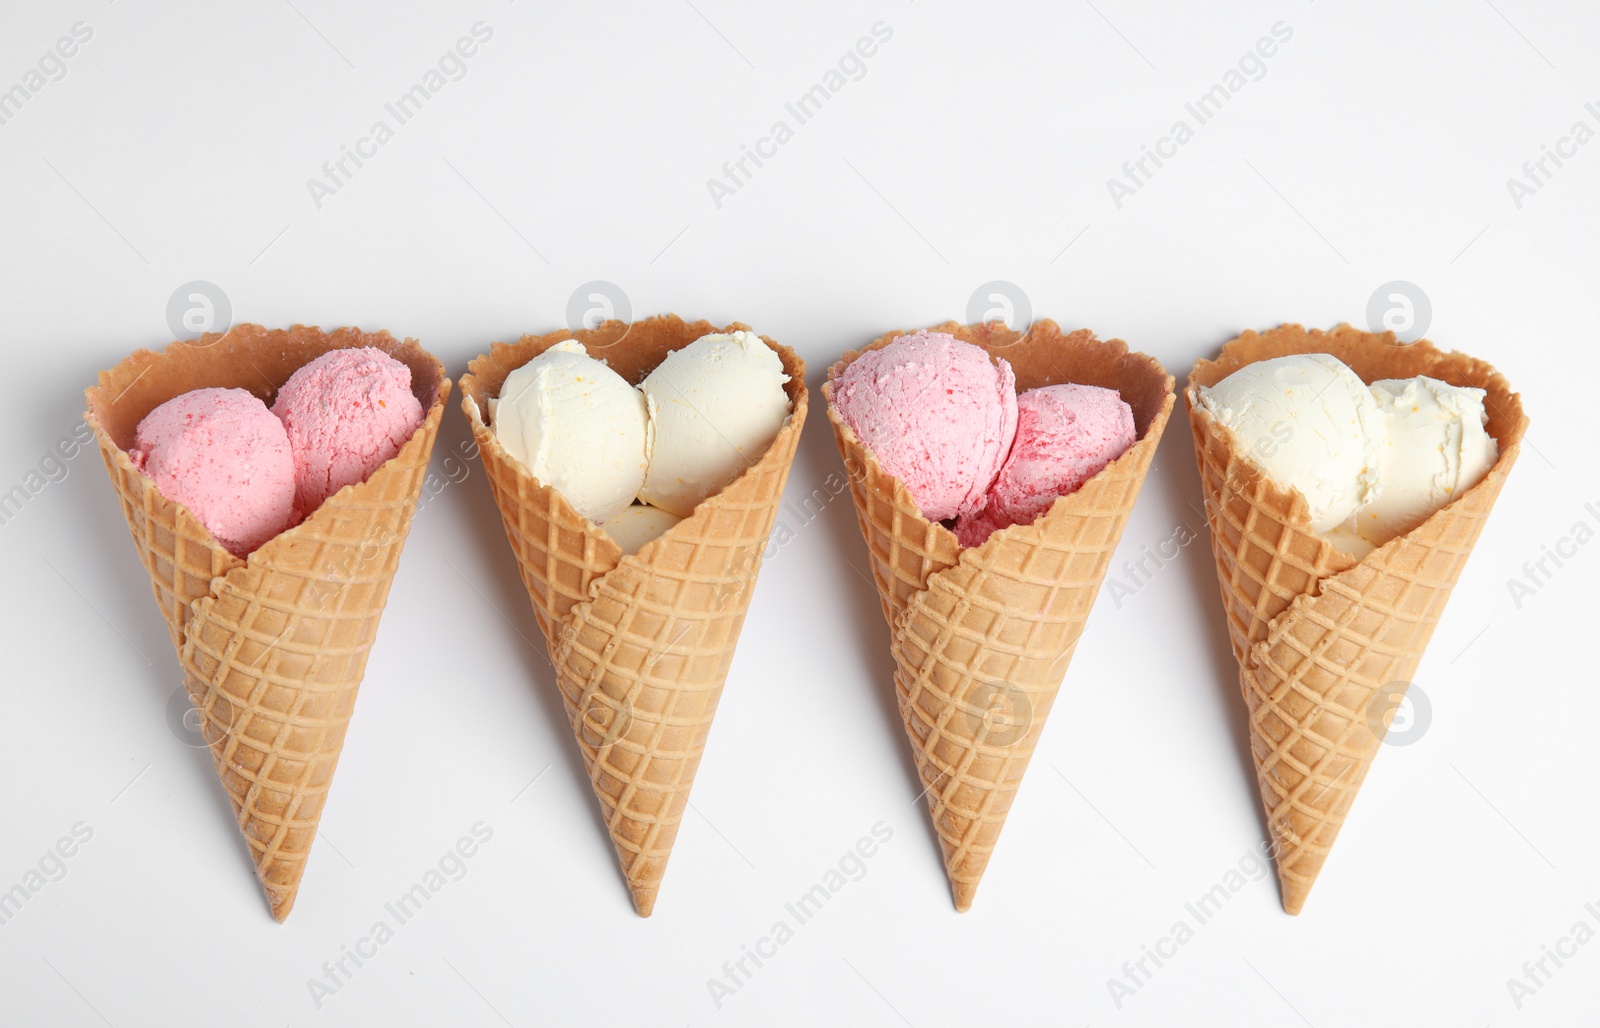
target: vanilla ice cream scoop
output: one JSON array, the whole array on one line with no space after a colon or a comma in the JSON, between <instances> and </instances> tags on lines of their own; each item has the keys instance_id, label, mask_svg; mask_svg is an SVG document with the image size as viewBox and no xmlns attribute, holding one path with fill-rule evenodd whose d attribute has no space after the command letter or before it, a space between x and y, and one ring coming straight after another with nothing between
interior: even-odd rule
<instances>
[{"instance_id":1,"label":"vanilla ice cream scoop","mask_svg":"<svg viewBox=\"0 0 1600 1028\"><path fill-rule=\"evenodd\" d=\"M1376 546L1416 528L1437 510L1455 500L1481 481L1499 457L1497 441L1486 432L1485 389L1454 386L1425 376L1408 379L1378 380L1370 386L1386 428L1379 450L1379 468L1382 487L1377 496L1357 513L1355 528L1361 536Z\"/></svg>"},{"instance_id":2,"label":"vanilla ice cream scoop","mask_svg":"<svg viewBox=\"0 0 1600 1028\"><path fill-rule=\"evenodd\" d=\"M659 537L683 519L666 511L646 504L636 503L624 509L621 513L605 522L600 526L617 544L624 555L635 555L648 543Z\"/></svg>"},{"instance_id":3,"label":"vanilla ice cream scoop","mask_svg":"<svg viewBox=\"0 0 1600 1028\"><path fill-rule=\"evenodd\" d=\"M638 494L641 500L681 517L688 517L701 500L715 493L756 462L777 435L791 409L784 386L788 379L778 354L751 331L709 334L670 354L638 385L648 405L650 435L648 470Z\"/></svg>"},{"instance_id":4,"label":"vanilla ice cream scoop","mask_svg":"<svg viewBox=\"0 0 1600 1028\"><path fill-rule=\"evenodd\" d=\"M648 458L645 396L604 363L588 356L581 342L566 340L554 345L508 375L498 397L488 401L491 424L498 440L534 477L559 492L582 516L599 525L628 509L644 480Z\"/></svg>"},{"instance_id":5,"label":"vanilla ice cream scoop","mask_svg":"<svg viewBox=\"0 0 1600 1028\"><path fill-rule=\"evenodd\" d=\"M1198 394L1201 405L1210 415L1233 432L1252 460L1277 484L1298 490L1307 501L1312 529L1322 535L1349 526L1353 515L1377 496L1380 488L1379 452L1385 424L1372 390L1345 364L1328 354L1304 354L1280 357L1248 365Z\"/></svg>"}]
</instances>

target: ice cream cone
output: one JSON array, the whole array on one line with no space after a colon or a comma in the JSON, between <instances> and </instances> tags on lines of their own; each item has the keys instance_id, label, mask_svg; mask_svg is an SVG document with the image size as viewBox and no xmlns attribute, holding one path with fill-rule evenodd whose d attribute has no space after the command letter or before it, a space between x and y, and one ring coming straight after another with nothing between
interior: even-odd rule
<instances>
[{"instance_id":1,"label":"ice cream cone","mask_svg":"<svg viewBox=\"0 0 1600 1028\"><path fill-rule=\"evenodd\" d=\"M1196 364L1186 391L1222 598L1249 718L1250 739L1287 913L1299 914L1388 728L1373 700L1404 692L1520 448L1527 423L1519 397L1490 365L1461 354L1440 351L1427 341L1402 346L1391 333L1371 334L1344 325L1328 333L1288 324L1264 333L1247 332L1224 346L1218 358ZM1419 526L1357 561L1312 531L1305 497L1271 482L1234 435L1200 407L1197 393L1252 362L1301 353L1330 353L1366 381L1426 375L1455 385L1486 389L1487 432L1498 441L1499 458L1482 482Z\"/></svg>"},{"instance_id":2,"label":"ice cream cone","mask_svg":"<svg viewBox=\"0 0 1600 1028\"><path fill-rule=\"evenodd\" d=\"M345 328L329 333L301 326L270 332L258 326L240 324L226 333L173 344L162 353L140 350L106 373L87 392L86 420L92 428L168 628L220 779L230 799L276 920L283 921L293 906L386 597L406 537L450 386L441 364L412 341ZM331 349L376 346L408 366L427 418L401 450L363 482L340 490L300 524L267 541L243 560L227 551L187 508L164 497L127 455L140 420L156 406L186 391L204 387L243 388L270 402L296 368Z\"/></svg>"},{"instance_id":3,"label":"ice cream cone","mask_svg":"<svg viewBox=\"0 0 1600 1028\"><path fill-rule=\"evenodd\" d=\"M1138 436L1135 445L1032 523L994 532L983 545L963 550L950 530L924 518L904 483L886 473L832 407L832 384L859 352L850 351L831 368L824 392L889 629L898 705L935 826L958 910L968 910L1011 806L1174 403L1173 380L1155 359L1129 351L1121 340L1101 341L1086 329L1067 334L1045 319L1021 334L1000 325L939 325L930 331L946 332L1011 362L1019 391L1068 381L1116 389L1132 409ZM863 349L882 347L905 332L890 332Z\"/></svg>"},{"instance_id":4,"label":"ice cream cone","mask_svg":"<svg viewBox=\"0 0 1600 1028\"><path fill-rule=\"evenodd\" d=\"M670 353L709 333L748 328L737 323L724 328L663 315L634 324L610 321L593 330L524 337L476 358L461 381L462 401L549 654L566 711L638 913L650 916L713 719L807 411L804 364L790 349L764 338L783 361L792 411L769 448L734 481L696 506L692 515L627 558L612 539L507 453L483 419L488 399L497 396L508 374L561 340L576 339L634 385Z\"/></svg>"}]
</instances>

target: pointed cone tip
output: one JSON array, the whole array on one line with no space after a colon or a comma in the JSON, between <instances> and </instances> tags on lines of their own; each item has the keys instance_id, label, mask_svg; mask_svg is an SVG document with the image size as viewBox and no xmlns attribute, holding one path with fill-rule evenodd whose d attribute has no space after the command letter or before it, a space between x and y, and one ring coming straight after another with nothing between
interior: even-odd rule
<instances>
[{"instance_id":1,"label":"pointed cone tip","mask_svg":"<svg viewBox=\"0 0 1600 1028\"><path fill-rule=\"evenodd\" d=\"M647 918L651 916L659 889L659 884L651 885L636 885L630 882L628 887L637 913L640 917Z\"/></svg>"},{"instance_id":2,"label":"pointed cone tip","mask_svg":"<svg viewBox=\"0 0 1600 1028\"><path fill-rule=\"evenodd\" d=\"M1313 882L1304 882L1288 879L1280 869L1279 878L1283 909L1290 915L1300 915Z\"/></svg>"}]
</instances>

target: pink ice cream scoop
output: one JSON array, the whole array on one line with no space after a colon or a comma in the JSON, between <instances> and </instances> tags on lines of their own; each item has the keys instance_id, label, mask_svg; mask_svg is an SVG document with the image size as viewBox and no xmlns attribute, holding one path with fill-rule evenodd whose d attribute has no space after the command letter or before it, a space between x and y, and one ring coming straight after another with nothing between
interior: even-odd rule
<instances>
[{"instance_id":1,"label":"pink ice cream scoop","mask_svg":"<svg viewBox=\"0 0 1600 1028\"><path fill-rule=\"evenodd\" d=\"M989 491L983 510L958 520L955 532L962 546L979 546L993 531L1016 524L1028 524L1046 511L1057 497L1076 491L1083 483L1132 446L1137 435L1131 409L1115 390L1081 384L1062 384L1028 390L1018 397L1017 429L1012 449Z\"/></svg>"},{"instance_id":2,"label":"pink ice cream scoop","mask_svg":"<svg viewBox=\"0 0 1600 1028\"><path fill-rule=\"evenodd\" d=\"M187 392L153 409L136 427L134 447L128 452L136 467L152 478L161 495L188 508L228 550L241 558L294 523L295 467L285 427L260 400L244 389L207 388Z\"/></svg>"},{"instance_id":3,"label":"pink ice cream scoop","mask_svg":"<svg viewBox=\"0 0 1600 1028\"><path fill-rule=\"evenodd\" d=\"M985 350L944 333L923 331L899 338L880 349L868 351L846 366L833 384L832 399L836 411L888 473L904 482L925 517L934 521L976 513L983 505L985 493L1011 448L1018 417L1014 375L1007 361L992 362Z\"/></svg>"},{"instance_id":4,"label":"pink ice cream scoop","mask_svg":"<svg viewBox=\"0 0 1600 1028\"><path fill-rule=\"evenodd\" d=\"M366 347L329 351L298 369L281 388L272 409L285 427L293 456L296 482L296 505L301 517L307 516L338 489L363 481L384 462L396 455L425 418L421 404L411 390L411 369L377 348Z\"/></svg>"}]
</instances>

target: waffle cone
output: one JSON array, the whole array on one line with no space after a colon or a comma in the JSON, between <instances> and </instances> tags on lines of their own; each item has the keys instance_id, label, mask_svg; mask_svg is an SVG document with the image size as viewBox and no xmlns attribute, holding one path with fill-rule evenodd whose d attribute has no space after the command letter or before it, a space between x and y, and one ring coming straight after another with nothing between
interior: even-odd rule
<instances>
[{"instance_id":1,"label":"waffle cone","mask_svg":"<svg viewBox=\"0 0 1600 1028\"><path fill-rule=\"evenodd\" d=\"M768 449L733 482L698 505L692 515L633 555L624 557L612 539L506 452L483 419L488 398L497 396L508 374L558 342L574 338L631 383L638 383L669 354L708 333L748 328L660 316L636 323L608 322L593 330L563 331L498 345L472 362L461 382L463 404L538 623L546 639L562 700L638 914L651 915L726 678L807 410L804 363L790 349L763 337L783 362L792 412Z\"/></svg>"},{"instance_id":2,"label":"waffle cone","mask_svg":"<svg viewBox=\"0 0 1600 1028\"><path fill-rule=\"evenodd\" d=\"M997 531L980 547L962 549L951 531L924 518L905 485L884 470L832 407L832 383L860 353L883 346L906 332L890 332L860 351L850 351L831 368L824 392L886 620L890 628L898 706L936 830L958 910L968 910L1034 750L1174 403L1173 380L1153 358L1129 351L1121 340L1101 341L1086 329L1067 334L1045 319L1022 335L999 324L965 326L949 323L935 327L1011 362L1019 391L1069 381L1117 389L1133 411L1139 439L1130 449L1031 524Z\"/></svg>"},{"instance_id":3,"label":"waffle cone","mask_svg":"<svg viewBox=\"0 0 1600 1028\"><path fill-rule=\"evenodd\" d=\"M1288 324L1265 333L1247 332L1224 346L1217 360L1201 360L1191 373L1186 393L1224 608L1248 714L1252 752L1276 858L1284 909L1299 914L1388 729L1382 715L1408 686L1464 564L1516 458L1527 423L1519 397L1490 365L1461 354L1441 351L1426 341L1400 346L1393 335L1364 333L1345 325L1327 333ZM1298 353L1328 353L1345 362L1365 381L1421 375L1486 390L1487 430L1498 442L1500 456L1483 481L1413 530L1356 561L1311 530L1305 497L1275 485L1252 461L1236 437L1199 407L1198 392L1252 362Z\"/></svg>"},{"instance_id":4,"label":"waffle cone","mask_svg":"<svg viewBox=\"0 0 1600 1028\"><path fill-rule=\"evenodd\" d=\"M178 655L188 693L201 717L202 730L265 889L273 918L283 922L294 903L366 663L414 510L450 385L441 364L414 342L345 328L329 333L301 326L275 331L245 324L189 343L175 343L162 353L140 350L100 377L88 391L85 417L92 429ZM364 482L344 488L326 500L311 516L240 559L225 549L188 509L162 496L128 456L137 425L150 410L179 394L202 387L244 388L268 402L297 368L330 349L377 346L411 368L414 390L427 413L423 424L399 452Z\"/></svg>"}]
</instances>

